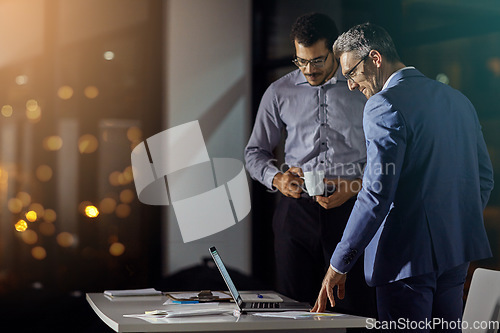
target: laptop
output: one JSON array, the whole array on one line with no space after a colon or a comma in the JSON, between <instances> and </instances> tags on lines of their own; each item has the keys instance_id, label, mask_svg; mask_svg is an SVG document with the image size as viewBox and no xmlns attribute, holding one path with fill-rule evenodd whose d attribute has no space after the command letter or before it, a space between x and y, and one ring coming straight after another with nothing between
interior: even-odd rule
<instances>
[{"instance_id":1,"label":"laptop","mask_svg":"<svg viewBox=\"0 0 500 333\"><path fill-rule=\"evenodd\" d=\"M311 310L311 306L307 303L292 301L269 302L269 301L262 302L256 301L248 302L244 302L240 294L232 280L216 248L214 247L210 247L209 251L227 286L232 297L241 313L248 312L262 312L285 311Z\"/></svg>"}]
</instances>

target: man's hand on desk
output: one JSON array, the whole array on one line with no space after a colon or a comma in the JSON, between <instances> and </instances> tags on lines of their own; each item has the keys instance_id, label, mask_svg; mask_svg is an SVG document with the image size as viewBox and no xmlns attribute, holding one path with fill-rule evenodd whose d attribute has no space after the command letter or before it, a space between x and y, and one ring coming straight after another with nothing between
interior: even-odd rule
<instances>
[{"instance_id":1,"label":"man's hand on desk","mask_svg":"<svg viewBox=\"0 0 500 333\"><path fill-rule=\"evenodd\" d=\"M301 168L296 167L292 167L284 173L277 173L273 180L273 186L279 190L283 194L288 197L299 198L302 191L303 179L299 178L303 176L303 172Z\"/></svg>"},{"instance_id":2,"label":"man's hand on desk","mask_svg":"<svg viewBox=\"0 0 500 333\"><path fill-rule=\"evenodd\" d=\"M342 274L335 272L330 266L323 280L320 292L314 306L311 310L311 312L325 312L327 299L329 299L332 307L336 306L335 305L333 290L334 287L337 286L337 295L339 299L343 299L345 295L345 288L346 274Z\"/></svg>"},{"instance_id":3,"label":"man's hand on desk","mask_svg":"<svg viewBox=\"0 0 500 333\"><path fill-rule=\"evenodd\" d=\"M328 209L338 207L354 196L361 190L362 184L362 179L356 179L350 180L338 178L338 179L324 179L325 185L326 186L334 184L336 189L334 193L327 197L321 196L315 196L316 200L323 208Z\"/></svg>"}]
</instances>

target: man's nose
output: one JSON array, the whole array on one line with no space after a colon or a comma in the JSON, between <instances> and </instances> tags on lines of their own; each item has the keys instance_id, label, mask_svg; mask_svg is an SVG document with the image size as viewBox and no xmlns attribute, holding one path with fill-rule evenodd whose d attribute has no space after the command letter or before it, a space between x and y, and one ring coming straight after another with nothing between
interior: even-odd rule
<instances>
[{"instance_id":1,"label":"man's nose","mask_svg":"<svg viewBox=\"0 0 500 333\"><path fill-rule=\"evenodd\" d=\"M347 81L349 89L352 91L358 88L360 86L357 83L350 79L347 80Z\"/></svg>"}]
</instances>

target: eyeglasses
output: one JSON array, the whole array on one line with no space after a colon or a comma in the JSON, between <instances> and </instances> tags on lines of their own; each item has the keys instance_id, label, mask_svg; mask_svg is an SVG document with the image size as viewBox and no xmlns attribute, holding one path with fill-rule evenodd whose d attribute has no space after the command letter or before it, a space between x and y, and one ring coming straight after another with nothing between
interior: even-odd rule
<instances>
[{"instance_id":1,"label":"eyeglasses","mask_svg":"<svg viewBox=\"0 0 500 333\"><path fill-rule=\"evenodd\" d=\"M318 59L306 60L298 57L292 60L292 61L297 67L302 68L306 67L309 63L312 67L316 68L320 68L324 67L326 61L329 55L329 53L322 59Z\"/></svg>"},{"instance_id":2,"label":"eyeglasses","mask_svg":"<svg viewBox=\"0 0 500 333\"><path fill-rule=\"evenodd\" d=\"M357 75L358 74L352 75L357 66L362 62L366 60L369 55L368 53L367 55L360 60L349 72L344 75L345 79L352 82L352 83L356 83L355 82L353 78L353 77Z\"/></svg>"}]
</instances>

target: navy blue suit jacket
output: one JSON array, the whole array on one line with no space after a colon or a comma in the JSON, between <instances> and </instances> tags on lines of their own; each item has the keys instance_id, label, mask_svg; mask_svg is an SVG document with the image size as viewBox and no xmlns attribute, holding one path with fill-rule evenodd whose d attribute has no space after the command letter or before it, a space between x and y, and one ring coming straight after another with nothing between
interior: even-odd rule
<instances>
[{"instance_id":1,"label":"navy blue suit jacket","mask_svg":"<svg viewBox=\"0 0 500 333\"><path fill-rule=\"evenodd\" d=\"M363 123L367 147L367 164L363 179L363 187L359 194L342 239L329 262L340 271L347 272L365 248L365 272L367 283L374 286L435 271L442 271L466 262L492 256L485 230L482 213L493 187L493 171L475 109L468 99L458 91L448 86L427 78L416 69L406 69L397 73L389 82L387 88L371 97L365 106Z\"/></svg>"}]
</instances>

